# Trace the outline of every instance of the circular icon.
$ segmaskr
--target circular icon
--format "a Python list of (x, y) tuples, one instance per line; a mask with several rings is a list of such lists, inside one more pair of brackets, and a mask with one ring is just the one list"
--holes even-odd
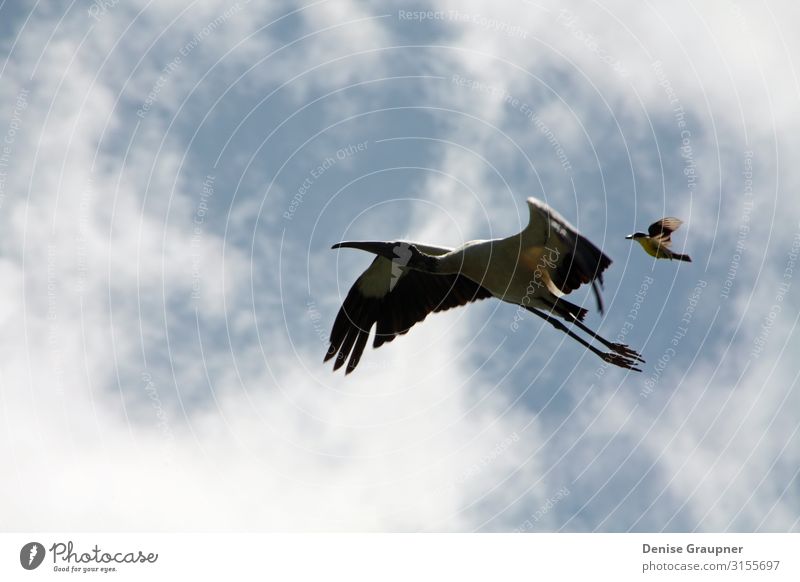
[(30, 570), (36, 569), (43, 561), (45, 557), (45, 548), (41, 543), (35, 542), (29, 542), (23, 546), (20, 552), (20, 562), (23, 568)]

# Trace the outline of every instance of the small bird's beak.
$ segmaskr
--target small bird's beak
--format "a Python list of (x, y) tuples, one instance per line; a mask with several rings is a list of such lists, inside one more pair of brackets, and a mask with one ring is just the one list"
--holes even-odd
[(392, 259), (396, 259), (395, 248), (397, 247), (397, 243), (380, 241), (347, 241), (335, 244), (330, 248), (334, 249), (343, 248), (352, 248), (365, 251), (387, 258)]
[(632, 234), (627, 236), (626, 235), (625, 239), (633, 239), (634, 237), (634, 235)]

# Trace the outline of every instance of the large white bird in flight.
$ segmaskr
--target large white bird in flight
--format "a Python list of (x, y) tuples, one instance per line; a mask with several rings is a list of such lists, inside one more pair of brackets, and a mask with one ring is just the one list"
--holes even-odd
[[(585, 284), (591, 284), (601, 314), (603, 306), (598, 284), (602, 286), (602, 273), (611, 264), (611, 260), (546, 203), (530, 197), (527, 201), (530, 213), (529, 223), (523, 231), (507, 238), (471, 241), (455, 249), (405, 241), (383, 242), (339, 242), (331, 248), (355, 248), (378, 255), (352, 286), (334, 322), (325, 361), (335, 357), (334, 371), (347, 362), (346, 373), (352, 372), (360, 361), (372, 329), (376, 328), (372, 346), (376, 348), (407, 332), (413, 325), (424, 320), (429, 313), (442, 311), (477, 300), (492, 297), (517, 305), (540, 317), (584, 346), (607, 362), (623, 368), (640, 371), (636, 366), (644, 359), (626, 345), (608, 341), (582, 323), (587, 310), (564, 299), (564, 295)], [(576, 333), (556, 317), (578, 328), (611, 350), (605, 353)]]

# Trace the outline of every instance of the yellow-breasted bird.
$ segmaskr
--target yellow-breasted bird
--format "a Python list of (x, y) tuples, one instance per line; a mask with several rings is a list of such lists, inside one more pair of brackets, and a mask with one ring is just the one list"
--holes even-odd
[(678, 229), (682, 222), (679, 218), (668, 217), (660, 220), (649, 226), (647, 234), (639, 232), (626, 236), (626, 239), (631, 239), (637, 241), (649, 255), (657, 258), (661, 258), (691, 262), (691, 258), (685, 254), (679, 254), (672, 251), (668, 248), (671, 244), (670, 234)]

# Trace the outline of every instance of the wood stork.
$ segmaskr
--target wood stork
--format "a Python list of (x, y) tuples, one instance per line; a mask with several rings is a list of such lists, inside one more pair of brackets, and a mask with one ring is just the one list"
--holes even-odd
[[(360, 361), (372, 328), (376, 327), (373, 346), (378, 347), (405, 333), (416, 323), (423, 321), (429, 313), (442, 311), (474, 301), (491, 297), (520, 306), (543, 319), (587, 348), (607, 362), (623, 368), (640, 371), (636, 366), (645, 360), (627, 345), (609, 342), (582, 323), (587, 310), (561, 297), (583, 285), (591, 283), (599, 311), (604, 312), (598, 283), (602, 285), (602, 274), (612, 261), (548, 205), (534, 198), (527, 199), (530, 214), (528, 226), (518, 234), (501, 239), (471, 241), (455, 249), (405, 241), (385, 242), (340, 242), (331, 247), (360, 249), (378, 255), (352, 286), (334, 322), (324, 362), (336, 357), (334, 371), (347, 362), (346, 374), (352, 372)], [(564, 319), (607, 347), (612, 352), (603, 352), (552, 316)]]
[(691, 262), (689, 255), (676, 253), (670, 250), (671, 240), (671, 233), (678, 229), (682, 223), (680, 219), (672, 217), (666, 217), (650, 225), (648, 229), (648, 234), (639, 232), (626, 236), (626, 239), (636, 240), (650, 256), (658, 258)]

